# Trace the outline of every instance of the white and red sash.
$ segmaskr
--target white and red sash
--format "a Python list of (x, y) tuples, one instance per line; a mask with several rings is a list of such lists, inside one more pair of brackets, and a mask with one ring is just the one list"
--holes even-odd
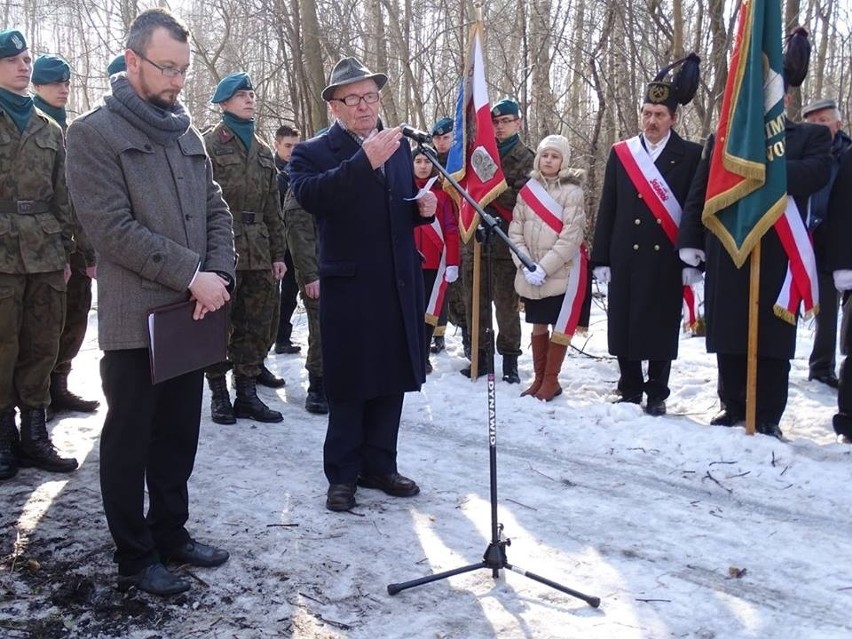
[[(643, 146), (638, 135), (627, 140), (618, 142), (613, 147), (634, 186), (639, 192), (652, 214), (658, 221), (672, 245), (676, 245), (677, 233), (682, 215), (682, 207), (652, 159)], [(683, 288), (683, 297), (690, 327), (697, 321), (696, 296), (693, 287), (686, 284)]]
[(784, 283), (774, 306), (773, 310), (778, 317), (792, 324), (796, 324), (796, 314), (801, 304), (806, 318), (819, 311), (818, 279), (815, 256), (811, 240), (794, 199), (788, 195), (785, 214), (779, 218), (774, 225), (789, 261)]
[(428, 301), (425, 313), (425, 322), (433, 326), (437, 325), (439, 317), (443, 308), (445, 295), (448, 283), (445, 278), (447, 252), (442, 230), (439, 222), (437, 218), (429, 225), (423, 225), (422, 230), (427, 240), (432, 242), (441, 247), (441, 257), (436, 276)]
[[(572, 260), (574, 267), (570, 270), (567, 287), (551, 340), (556, 343), (568, 345), (577, 329), (586, 294), (586, 286), (588, 275), (588, 250), (583, 242)], [(559, 235), (565, 225), (562, 218), (563, 208), (537, 180), (530, 179), (519, 193), (519, 196), (530, 209), (550, 228)]]

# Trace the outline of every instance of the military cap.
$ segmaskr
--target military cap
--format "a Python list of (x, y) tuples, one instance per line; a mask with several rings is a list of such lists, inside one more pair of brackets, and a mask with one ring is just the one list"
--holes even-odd
[(126, 71), (126, 61), (123, 53), (114, 57), (107, 67), (106, 71), (108, 76), (111, 76), (118, 73)]
[(21, 32), (17, 30), (5, 30), (0, 32), (0, 58), (12, 57), (17, 55), (26, 50), (28, 46), (25, 38)]
[(504, 98), (498, 102), (492, 107), (491, 112), (492, 118), (508, 115), (512, 115), (517, 117), (521, 116), (519, 104), (515, 100), (508, 98)]
[(36, 85), (41, 85), (60, 82), (65, 82), (70, 80), (71, 72), (70, 64), (60, 56), (47, 54), (39, 57), (34, 63), (32, 69), (32, 83)]
[(329, 102), (332, 98), (335, 90), (339, 87), (365, 80), (373, 79), (376, 83), (378, 91), (384, 87), (388, 79), (386, 75), (381, 73), (373, 73), (362, 64), (357, 58), (351, 57), (347, 57), (338, 61), (334, 67), (331, 73), (328, 86), (323, 89), (321, 96), (323, 100)]
[(232, 97), (237, 91), (244, 90), (253, 90), (253, 88), (250, 77), (246, 72), (236, 72), (227, 75), (219, 82), (210, 101), (214, 104), (218, 104), (226, 101)]
[(452, 118), (445, 116), (435, 122), (431, 131), (431, 135), (438, 136), (452, 132), (454, 127), (454, 122)]
[(806, 117), (811, 114), (820, 111), (830, 109), (834, 110), (838, 108), (835, 100), (831, 98), (827, 98), (825, 99), (815, 100), (802, 108), (802, 117)]
[[(675, 111), (679, 104), (688, 104), (694, 96), (699, 84), (699, 72), (700, 59), (695, 53), (691, 53), (685, 57), (675, 61), (660, 70), (652, 81), (647, 85), (643, 104), (659, 104), (667, 106), (671, 111)], [(672, 80), (666, 80), (666, 76), (676, 67), (680, 67), (673, 75)]]

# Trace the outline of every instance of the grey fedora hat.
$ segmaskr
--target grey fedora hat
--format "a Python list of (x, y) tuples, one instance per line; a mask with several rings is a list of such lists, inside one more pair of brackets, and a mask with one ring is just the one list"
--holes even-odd
[(377, 73), (373, 73), (368, 69), (355, 57), (346, 57), (337, 62), (330, 75), (329, 84), (322, 92), (321, 96), (324, 101), (330, 101), (336, 88), (364, 80), (373, 79), (376, 83), (378, 90), (382, 90), (388, 79), (385, 74)]

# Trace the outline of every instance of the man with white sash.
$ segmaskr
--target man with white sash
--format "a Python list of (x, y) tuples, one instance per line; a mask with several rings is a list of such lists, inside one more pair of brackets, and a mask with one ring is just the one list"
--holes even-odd
[[(677, 123), (677, 107), (690, 101), (697, 85), (699, 59), (692, 54), (660, 71), (647, 88), (640, 114), (642, 134), (615, 144), (608, 159), (590, 259), (598, 282), (608, 283), (608, 351), (619, 360), (621, 401), (639, 404), (647, 396), (645, 411), (651, 415), (665, 415), (671, 362), (677, 356), (684, 287), (701, 280), (701, 273), (680, 260), (675, 245), (682, 207), (701, 156), (701, 146), (684, 140), (671, 128)], [(675, 65), (681, 67), (670, 81), (664, 78)], [(642, 361), (648, 361), (647, 380), (643, 374)]]

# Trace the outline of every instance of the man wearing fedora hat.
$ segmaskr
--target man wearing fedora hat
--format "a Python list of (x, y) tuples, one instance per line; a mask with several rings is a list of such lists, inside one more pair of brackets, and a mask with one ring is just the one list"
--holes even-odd
[(356, 485), (381, 490), (392, 496), (407, 497), (419, 494), (419, 485), (397, 472), (397, 442), (404, 392), (418, 390), (425, 379), (423, 283), (413, 233), (414, 226), (431, 222), (438, 201), (432, 193), (411, 202), (416, 192), (410, 147), (403, 143), (400, 127), (384, 128), (378, 116), (386, 75), (369, 71), (358, 59), (350, 57), (338, 61), (322, 94), (336, 120), (327, 133), (296, 146), (291, 158), (291, 188), (299, 203), (316, 218), (319, 244), (319, 274), (322, 299), (320, 310), (324, 383), (330, 411), (324, 450), (324, 470), (329, 483), (326, 507), (334, 512), (354, 508)]

